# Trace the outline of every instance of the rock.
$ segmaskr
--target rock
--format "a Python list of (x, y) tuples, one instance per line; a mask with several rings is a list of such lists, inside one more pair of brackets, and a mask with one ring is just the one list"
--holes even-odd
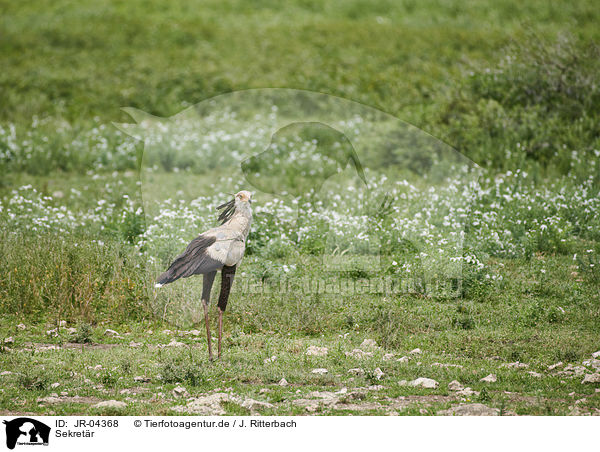
[(277, 360), (277, 356), (272, 356), (269, 358), (267, 358), (263, 360), (263, 363), (266, 364), (273, 362)]
[(18, 330), (25, 330), (27, 328), (25, 324), (21, 323), (16, 326)]
[(320, 405), (330, 406), (334, 405), (339, 402), (339, 397), (334, 394), (334, 393), (326, 391), (321, 392), (317, 391), (313, 391), (307, 395), (307, 398), (304, 398), (293, 400), (292, 404), (299, 406), (304, 406), (307, 411), (313, 412), (317, 410)]
[(4, 339), (4, 343), (7, 344), (15, 343), (14, 342), (14, 338), (12, 337), (8, 337)]
[(309, 346), (306, 352), (306, 355), (311, 356), (326, 356), (328, 353), (328, 349), (327, 347)]
[(395, 354), (393, 353), (387, 353), (383, 355), (383, 360), (386, 361), (393, 359), (395, 356)]
[(543, 376), (543, 375), (537, 372), (533, 371), (528, 371), (527, 373), (532, 376), (536, 378), (542, 378)]
[(373, 348), (377, 347), (377, 344), (375, 340), (371, 339), (366, 339), (361, 343), (360, 347), (363, 348)]
[(56, 337), (58, 334), (58, 329), (56, 328), (49, 330), (46, 331), (46, 335), (53, 337)]
[(348, 370), (348, 373), (355, 375), (364, 375), (365, 372), (364, 371), (362, 368), (353, 368)]
[(414, 355), (418, 355), (422, 354), (422, 352), (420, 348), (416, 348), (412, 350), (409, 353), (409, 354)]
[(288, 386), (288, 384), (289, 384), (285, 378), (282, 378), (278, 383), (279, 386)]
[(0, 376), (5, 376), (12, 375), (12, 372), (10, 371), (4, 371), (0, 373)]
[(416, 387), (419, 386), (430, 389), (434, 389), (438, 387), (439, 383), (435, 380), (429, 378), (419, 377), (411, 382), (411, 385)]
[(271, 392), (272, 391), (268, 388), (262, 388), (259, 390), (259, 394), (263, 394)]
[(248, 397), (246, 397), (242, 403), (239, 405), (253, 412), (257, 409), (260, 408), (272, 408), (276, 407), (272, 404), (268, 402), (258, 401)]
[(162, 331), (162, 334), (167, 335), (171, 335), (174, 333), (170, 330), (166, 329)]
[(77, 333), (77, 329), (72, 327), (68, 328), (66, 330), (68, 334), (75, 334)]
[(186, 388), (181, 386), (178, 386), (173, 389), (172, 394), (177, 398), (181, 397), (185, 397), (185, 398), (189, 397), (189, 393)]
[(372, 385), (367, 388), (367, 389), (373, 391), (379, 391), (384, 389), (384, 386), (380, 385)]
[(132, 341), (129, 343), (129, 347), (133, 348), (137, 348), (143, 345), (141, 342), (136, 342)]
[(409, 361), (410, 359), (409, 357), (405, 356), (402, 357), (396, 360), (398, 362), (404, 363)]
[(56, 383), (53, 383), (49, 386), (52, 388), (56, 388), (60, 386), (60, 383), (58, 382), (54, 382)]
[(104, 333), (105, 336), (114, 337), (120, 337), (119, 333), (117, 331), (110, 329), (106, 329)]
[(459, 395), (468, 397), (474, 395), (479, 395), (480, 393), (479, 391), (475, 391), (471, 388), (469, 387), (467, 387), (459, 391), (457, 391), (458, 396)]
[(316, 368), (311, 371), (311, 373), (320, 375), (324, 375), (328, 373), (328, 370), (324, 368)]
[(529, 367), (529, 365), (518, 361), (511, 363), (504, 363), (500, 365), (500, 367), (509, 368), (514, 368), (516, 369), (521, 368), (525, 368)]
[(398, 383), (402, 386), (408, 386), (421, 387), (429, 389), (434, 389), (438, 387), (439, 383), (435, 380), (428, 378), (421, 377), (409, 382), (406, 380), (402, 380)]
[(449, 390), (454, 391), (459, 391), (464, 390), (464, 386), (459, 382), (456, 380), (454, 380), (448, 384), (448, 386)]
[(590, 367), (596, 370), (600, 370), (600, 360), (598, 359), (589, 359), (591, 360), (586, 360), (581, 363), (585, 366), (586, 366)]
[(489, 374), (489, 375), (481, 379), (480, 378), (480, 382), (493, 383), (497, 381), (497, 379), (496, 375), (492, 374)]
[(562, 361), (557, 363), (556, 363), (552, 365), (548, 366), (548, 370), (553, 370), (564, 365)]
[(380, 379), (385, 375), (383, 371), (378, 367), (373, 372), (374, 377), (378, 380), (382, 380)]
[(584, 378), (581, 383), (583, 384), (596, 383), (600, 383), (600, 373), (597, 373), (593, 374), (586, 374)]
[(459, 368), (463, 368), (463, 366), (458, 364), (451, 364), (434, 362), (434, 363), (431, 364), (432, 367), (439, 367), (448, 368), (452, 367)]
[(335, 392), (335, 394), (342, 395), (342, 394), (346, 394), (348, 391), (347, 387), (344, 387), (339, 390)]
[(200, 397), (195, 398), (189, 402), (184, 406), (177, 406), (170, 408), (174, 411), (182, 413), (193, 414), (205, 416), (211, 416), (222, 415), (226, 413), (224, 409), (221, 405), (224, 402), (228, 402), (232, 401), (232, 397), (229, 394), (221, 392), (210, 394), (206, 394)]
[(360, 349), (355, 349), (350, 352), (346, 352), (345, 355), (348, 357), (359, 359), (369, 358), (373, 356), (373, 352), (366, 352)]
[(587, 371), (586, 367), (580, 366), (574, 366), (569, 364), (561, 371), (557, 372), (557, 375), (576, 376), (583, 376)]
[(61, 403), (62, 401), (58, 396), (57, 394), (56, 394), (45, 397), (42, 397), (37, 399), (37, 403), (41, 403), (52, 404)]
[(115, 400), (106, 400), (108, 401), (103, 401), (98, 403), (93, 406), (95, 408), (108, 408), (121, 409), (126, 407), (128, 405), (124, 402)]
[(600, 359), (600, 350), (598, 351), (597, 351), (593, 353), (592, 352), (592, 357), (596, 359)]
[(479, 403), (473, 403), (471, 404), (462, 404), (458, 406), (447, 409), (449, 410), (438, 411), (437, 415), (462, 416), (498, 416), (501, 411), (495, 408), (491, 408)]
[(199, 336), (203, 333), (201, 331), (194, 329), (189, 331), (189, 334), (193, 336)]
[(165, 345), (165, 347), (180, 347), (185, 346), (185, 344), (177, 341), (173, 338), (170, 342), (170, 343)]
[(58, 322), (59, 327), (62, 327), (63, 328), (67, 326), (67, 322), (64, 320), (62, 320)]

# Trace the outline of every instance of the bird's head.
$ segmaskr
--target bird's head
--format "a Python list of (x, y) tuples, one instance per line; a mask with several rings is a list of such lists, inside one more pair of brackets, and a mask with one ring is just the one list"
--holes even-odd
[(230, 220), (235, 213), (241, 213), (247, 217), (251, 217), (252, 213), (250, 204), (252, 203), (252, 193), (248, 191), (244, 190), (234, 195), (234, 199), (217, 207), (218, 210), (223, 209), (219, 217), (219, 221), (223, 224)]

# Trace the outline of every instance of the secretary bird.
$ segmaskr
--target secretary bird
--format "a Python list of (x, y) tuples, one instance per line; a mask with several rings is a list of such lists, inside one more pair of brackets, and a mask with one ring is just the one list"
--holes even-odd
[(248, 191), (239, 191), (232, 200), (217, 207), (223, 210), (217, 219), (222, 222), (220, 226), (211, 229), (201, 234), (190, 243), (182, 254), (178, 256), (167, 270), (158, 277), (155, 287), (159, 288), (178, 279), (200, 274), (203, 274), (203, 283), (202, 298), (208, 343), (209, 360), (213, 360), (208, 311), (211, 290), (217, 270), (221, 270), (221, 290), (218, 302), (218, 357), (221, 357), (222, 322), (223, 312), (225, 311), (237, 266), (240, 262), (245, 252), (245, 243), (250, 229), (252, 218), (251, 201), (252, 194)]

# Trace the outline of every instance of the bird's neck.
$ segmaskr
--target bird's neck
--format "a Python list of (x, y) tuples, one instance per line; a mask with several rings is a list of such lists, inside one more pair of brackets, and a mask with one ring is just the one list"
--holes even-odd
[(227, 224), (231, 228), (239, 232), (243, 235), (244, 239), (247, 238), (250, 229), (252, 218), (252, 211), (238, 210), (234, 214)]

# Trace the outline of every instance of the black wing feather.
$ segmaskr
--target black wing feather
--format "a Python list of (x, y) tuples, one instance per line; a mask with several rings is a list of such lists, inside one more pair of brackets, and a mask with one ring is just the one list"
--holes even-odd
[(208, 247), (215, 243), (217, 237), (208, 237), (201, 234), (189, 244), (184, 252), (176, 258), (168, 269), (158, 277), (157, 283), (162, 285), (170, 283), (180, 278), (188, 277), (197, 274), (203, 274), (223, 268), (223, 263), (210, 257), (206, 251)]
[(235, 212), (235, 200), (231, 200), (231, 201), (225, 203), (217, 207), (217, 210), (225, 209), (220, 214), (217, 221), (221, 221), (221, 225), (229, 221)]

